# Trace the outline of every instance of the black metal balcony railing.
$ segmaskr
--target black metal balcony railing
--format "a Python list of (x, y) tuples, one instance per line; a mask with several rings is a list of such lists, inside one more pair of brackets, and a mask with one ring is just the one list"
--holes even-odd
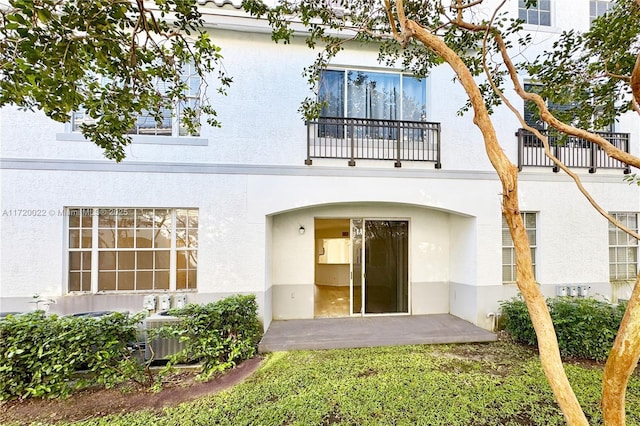
[[(587, 140), (571, 136), (556, 134), (541, 129), (542, 135), (549, 133), (549, 143), (552, 153), (566, 165), (571, 168), (588, 168), (590, 173), (595, 173), (598, 168), (609, 169), (621, 169), (626, 174), (630, 173), (630, 166), (606, 155), (605, 150)], [(546, 156), (542, 142), (533, 133), (520, 128), (516, 134), (518, 141), (518, 165), (521, 171), (523, 166), (544, 167), (552, 167), (554, 172), (558, 172), (559, 168)], [(626, 133), (604, 132), (595, 132), (623, 151), (629, 152), (630, 142), (630, 135)]]
[(417, 161), (434, 162), (437, 169), (441, 168), (440, 157), (440, 123), (417, 121), (405, 121), (353, 118), (336, 118), (322, 117), (314, 121), (307, 122), (307, 157), (305, 164), (312, 165), (312, 158), (348, 159), (348, 166), (355, 166), (357, 160), (395, 160), (394, 167), (401, 167), (402, 161)]

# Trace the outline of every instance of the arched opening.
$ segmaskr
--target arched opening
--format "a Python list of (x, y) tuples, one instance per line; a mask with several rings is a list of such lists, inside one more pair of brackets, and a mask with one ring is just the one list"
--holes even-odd
[(271, 241), (269, 245), (271, 261), (271, 295), (273, 320), (392, 315), (411, 315), (451, 313), (467, 309), (470, 315), (475, 315), (475, 308), (453, 288), (461, 283), (467, 288), (475, 288), (476, 231), (474, 218), (451, 212), (420, 206), (396, 203), (362, 202), (312, 206), (284, 212), (271, 216)]

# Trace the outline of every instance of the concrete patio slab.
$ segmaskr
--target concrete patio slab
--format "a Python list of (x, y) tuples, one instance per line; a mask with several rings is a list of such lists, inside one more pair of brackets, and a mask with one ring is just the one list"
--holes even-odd
[(259, 344), (259, 351), (263, 353), (279, 351), (350, 348), (420, 344), (436, 344), (486, 342), (498, 340), (496, 335), (459, 318), (448, 314), (431, 315), (333, 318), (273, 321)]

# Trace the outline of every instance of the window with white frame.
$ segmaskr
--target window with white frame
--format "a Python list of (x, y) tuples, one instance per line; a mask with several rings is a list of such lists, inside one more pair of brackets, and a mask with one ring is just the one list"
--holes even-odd
[[(609, 259), (610, 279), (613, 281), (630, 281), (635, 280), (638, 273), (638, 240), (613, 225), (609, 221)], [(638, 213), (611, 213), (612, 216), (626, 227), (634, 231), (638, 232)]]
[[(542, 129), (546, 128), (546, 123), (540, 119), (537, 105), (532, 100), (524, 100), (523, 117), (526, 123), (526, 124), (537, 129)], [(564, 104), (547, 101), (546, 103), (547, 107), (552, 114), (572, 112), (577, 108), (577, 104), (574, 102)], [(539, 93), (543, 87), (539, 84), (531, 83), (525, 83), (524, 86), (525, 91), (533, 93)]]
[[(189, 133), (188, 129), (182, 125), (183, 112), (186, 107), (197, 108), (200, 103), (200, 95), (201, 79), (193, 64), (184, 65), (181, 75), (183, 81), (187, 86), (185, 90), (186, 102), (181, 102), (173, 106), (173, 108), (162, 108), (160, 122), (157, 122), (155, 117), (150, 114), (142, 114), (137, 118), (135, 126), (127, 133), (136, 135), (169, 136), (177, 137), (184, 136), (199, 136), (199, 133)], [(72, 132), (80, 132), (80, 125), (84, 123), (91, 123), (96, 120), (88, 115), (82, 107), (72, 114)], [(159, 81), (155, 84), (159, 92), (164, 94), (167, 90), (167, 83)]]
[(183, 290), (197, 288), (198, 210), (177, 208), (83, 208), (67, 208), (68, 222), (68, 288), (69, 292)]
[[(570, 123), (575, 120), (576, 110), (579, 106), (578, 102), (560, 103), (556, 103), (548, 101), (545, 103), (551, 113)], [(523, 110), (523, 117), (526, 124), (539, 130), (543, 130), (547, 128), (547, 124), (539, 117), (539, 113), (537, 105), (533, 101), (525, 100)], [(533, 93), (541, 93), (542, 85), (534, 83), (524, 83), (524, 87), (525, 91)], [(615, 122), (611, 122), (608, 126), (600, 127), (595, 127), (595, 130), (601, 132), (615, 132)], [(593, 117), (593, 122), (603, 113), (596, 111)], [(567, 114), (568, 112), (569, 116), (562, 117), (558, 114)]]
[(426, 85), (425, 80), (397, 72), (376, 72), (360, 70), (332, 70), (322, 70), (320, 81), (318, 100), (325, 103), (321, 112), (322, 117), (351, 118), (420, 121), (425, 119), (426, 111)]
[[(514, 283), (516, 280), (516, 255), (514, 246), (506, 219), (502, 215), (502, 277), (503, 283)], [(521, 212), (522, 216), (529, 241), (531, 250), (531, 256), (533, 261), (534, 275), (536, 266), (536, 228), (537, 216), (535, 212)]]
[(590, 24), (597, 18), (607, 13), (611, 5), (610, 0), (590, 0), (590, 9), (589, 20)]
[(518, 5), (518, 16), (520, 20), (524, 21), (524, 23), (533, 25), (550, 26), (551, 24), (551, 9), (550, 0), (538, 0), (536, 5), (534, 6), (527, 7), (525, 0), (519, 0)]

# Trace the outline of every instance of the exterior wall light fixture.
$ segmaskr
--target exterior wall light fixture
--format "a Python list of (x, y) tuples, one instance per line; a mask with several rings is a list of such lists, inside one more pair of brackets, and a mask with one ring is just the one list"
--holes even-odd
[(303, 227), (301, 224), (298, 230), (299, 234), (301, 235), (305, 234), (306, 229), (305, 231), (304, 225)]

